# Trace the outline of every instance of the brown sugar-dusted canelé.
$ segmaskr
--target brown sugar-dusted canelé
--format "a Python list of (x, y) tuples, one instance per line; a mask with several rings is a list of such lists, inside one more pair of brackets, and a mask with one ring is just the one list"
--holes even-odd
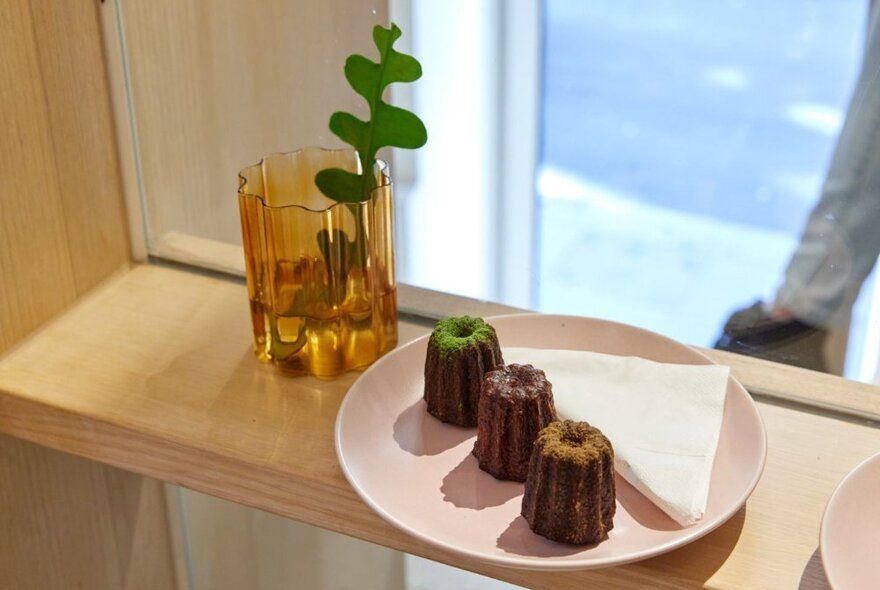
[(614, 456), (612, 445), (600, 430), (586, 423), (567, 420), (553, 422), (540, 432), (532, 451), (521, 512), (534, 532), (552, 540), (576, 545), (597, 543), (605, 539), (612, 528), (615, 511)]
[(551, 385), (543, 371), (530, 365), (510, 364), (486, 373), (481, 390), (479, 405), (477, 437), (473, 453), (479, 461), (479, 467), (499, 479), (519, 481), (526, 481), (532, 449), (539, 432), (556, 418)]
[(485, 373), (503, 365), (503, 359), (494, 328), (481, 319), (468, 316), (447, 318), (437, 323), (428, 341), (425, 369), (425, 381), (424, 396), (428, 412), (441, 421), (467, 427), (476, 426), (481, 383)]

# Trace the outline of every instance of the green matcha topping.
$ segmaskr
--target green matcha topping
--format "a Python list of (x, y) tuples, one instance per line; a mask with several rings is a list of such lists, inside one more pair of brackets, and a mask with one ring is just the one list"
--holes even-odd
[(446, 357), (450, 354), (466, 347), (473, 342), (480, 342), (493, 341), (495, 337), (494, 329), (480, 318), (474, 318), (469, 316), (449, 317), (437, 323), (431, 335), (431, 341), (436, 347), (442, 357)]
[(585, 465), (604, 456), (613, 456), (613, 449), (610, 442), (601, 431), (585, 422), (566, 420), (553, 422), (539, 432), (537, 444), (541, 447), (544, 455), (579, 465)]

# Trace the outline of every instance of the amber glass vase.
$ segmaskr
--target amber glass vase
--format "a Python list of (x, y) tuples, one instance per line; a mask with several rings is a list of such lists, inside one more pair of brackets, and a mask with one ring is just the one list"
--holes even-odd
[(310, 374), (327, 380), (350, 370), (363, 369), (397, 344), (397, 315), (393, 249), (393, 221), (392, 186), (387, 167), (381, 162), (374, 171), (376, 186), (368, 200), (355, 203), (339, 203), (322, 195), (313, 181), (317, 171), (333, 166), (356, 172), (359, 164), (355, 151), (306, 148), (295, 152), (266, 156), (260, 163), (241, 170), (238, 195), (256, 356), (292, 374)]

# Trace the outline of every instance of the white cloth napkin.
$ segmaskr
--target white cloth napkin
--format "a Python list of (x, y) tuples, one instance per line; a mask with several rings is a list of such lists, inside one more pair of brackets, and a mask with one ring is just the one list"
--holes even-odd
[(692, 525), (703, 516), (707, 502), (711, 473), (722, 421), (729, 368), (724, 366), (667, 364), (642, 359), (582, 351), (517, 348), (503, 347), (505, 363), (531, 364), (544, 371), (552, 386), (556, 410), (560, 418), (585, 421), (603, 431), (615, 450), (615, 467), (618, 473), (682, 526)]

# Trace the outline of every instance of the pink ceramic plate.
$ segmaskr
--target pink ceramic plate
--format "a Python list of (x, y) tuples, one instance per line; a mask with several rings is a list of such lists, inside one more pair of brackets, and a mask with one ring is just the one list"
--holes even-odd
[[(545, 570), (594, 568), (635, 561), (669, 551), (703, 536), (729, 519), (744, 503), (759, 479), (766, 456), (766, 433), (754, 401), (737, 381), (729, 379), (724, 417), (712, 478), (706, 514), (698, 524), (683, 529), (639, 493), (618, 477), (618, 503), (614, 529), (607, 540), (593, 547), (576, 547), (552, 542), (532, 533), (520, 513), (523, 484), (499, 481), (480, 470), (471, 454), (476, 431), (443, 424), (427, 414), (422, 399), (426, 336), (392, 352), (364, 372), (351, 388), (341, 406), (336, 423), (336, 451), (344, 473), (361, 498), (387, 521), (428, 543), (458, 554), (509, 567)], [(698, 364), (712, 364), (708, 358), (689, 347), (654, 333), (613, 322), (578, 317), (525, 314), (490, 318), (502, 346), (573, 349), (642, 357), (662, 362)]]
[(880, 453), (864, 461), (843, 479), (827, 504), (821, 525), (820, 544), (823, 564), (829, 581), (834, 589), (875, 589), (880, 587), (880, 502)]

